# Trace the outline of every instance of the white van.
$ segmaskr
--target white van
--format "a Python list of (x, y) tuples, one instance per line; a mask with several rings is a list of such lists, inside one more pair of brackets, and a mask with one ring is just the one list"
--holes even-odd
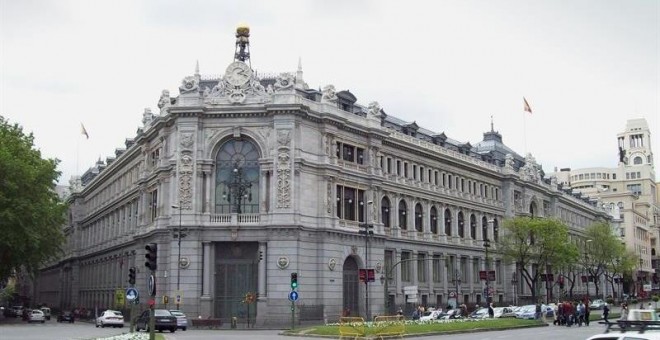
[(51, 318), (51, 309), (47, 307), (41, 307), (40, 309), (43, 313), (45, 317), (46, 320), (50, 320)]

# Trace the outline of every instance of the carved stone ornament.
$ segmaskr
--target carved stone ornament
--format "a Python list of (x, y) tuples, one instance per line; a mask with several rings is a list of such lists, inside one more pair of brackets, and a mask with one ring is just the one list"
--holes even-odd
[(381, 115), (381, 111), (382, 109), (378, 102), (374, 101), (370, 103), (369, 102), (368, 110), (368, 114), (373, 116), (380, 117)]
[(178, 168), (179, 172), (179, 198), (181, 209), (188, 210), (192, 210), (192, 176), (194, 168), (193, 160), (192, 156), (188, 153), (181, 154), (181, 156)]
[(199, 90), (199, 85), (196, 77), (192, 76), (186, 76), (182, 81), (181, 85), (179, 86), (180, 94), (184, 94), (194, 92)]
[(181, 138), (180, 143), (183, 148), (189, 149), (193, 146), (194, 142), (193, 135), (192, 133), (183, 133), (182, 135), (181, 133)]
[(284, 256), (282, 256), (278, 258), (277, 263), (278, 268), (282, 269), (282, 270), (287, 268), (289, 265), (289, 261), (288, 257)]
[(264, 103), (272, 99), (271, 94), (264, 88), (259, 79), (254, 76), (254, 74), (248, 65), (240, 61), (235, 61), (227, 67), (224, 77), (210, 90), (206, 89), (203, 91), (204, 103), (213, 105), (222, 104)]
[(337, 100), (336, 91), (334, 85), (328, 85), (323, 88), (322, 95), (322, 102), (336, 102)]
[(171, 104), (171, 100), (169, 91), (166, 89), (165, 88), (162, 92), (157, 105), (159, 109), (163, 109), (170, 106)]
[(277, 76), (275, 83), (273, 87), (275, 92), (282, 92), (289, 91), (293, 90), (295, 79), (293, 75), (289, 73), (282, 73)]
[(379, 261), (378, 261), (375, 266), (375, 270), (378, 274), (379, 273), (382, 271), (382, 263)]
[(190, 259), (186, 257), (181, 257), (180, 261), (179, 262), (179, 267), (183, 269), (185, 269), (189, 267), (191, 263)]
[(351, 251), (352, 255), (357, 255), (358, 249), (359, 248), (355, 245), (352, 245), (351, 247)]
[(337, 264), (337, 260), (335, 258), (331, 258), (328, 263), (328, 268), (332, 271), (334, 271)]

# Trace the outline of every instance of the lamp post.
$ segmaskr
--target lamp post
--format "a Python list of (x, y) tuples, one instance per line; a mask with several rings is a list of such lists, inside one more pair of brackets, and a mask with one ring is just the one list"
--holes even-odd
[[(181, 256), (181, 239), (187, 236), (186, 231), (187, 233), (187, 228), (183, 229), (182, 226), (182, 209), (181, 205), (172, 205), (171, 207), (179, 210), (179, 227), (174, 229), (173, 237), (177, 239), (178, 248), (177, 271), (177, 287), (176, 285), (177, 290), (176, 294), (179, 295), (180, 293), (180, 278)], [(179, 296), (175, 297), (177, 310), (179, 309), (180, 305), (180, 300)]]
[(584, 254), (585, 260), (586, 280), (586, 296), (587, 302), (590, 301), (589, 283), (591, 278), (590, 272), (589, 259), (589, 255), (588, 251), (589, 247), (589, 243), (593, 241), (591, 239), (587, 239), (585, 243), (585, 252)]
[[(367, 206), (364, 211), (365, 217), (365, 222), (363, 226), (364, 230), (360, 230), (359, 233), (365, 235), (365, 268), (366, 272), (365, 281), (365, 311), (366, 319), (369, 320), (370, 319), (369, 306), (369, 288), (368, 284), (369, 280), (369, 264), (368, 260), (369, 246), (369, 239), (373, 234), (373, 227), (369, 225), (368, 219), (370, 206), (373, 204), (373, 201), (367, 201)], [(362, 200), (359, 204), (363, 206)]]
[(644, 272), (642, 271), (644, 262), (642, 257), (641, 256), (641, 250), (640, 252), (639, 266), (638, 275), (638, 281), (639, 291), (637, 295), (639, 296), (643, 294), (644, 290), (643, 289), (643, 285), (644, 283), (642, 274)]
[(513, 303), (515, 307), (517, 304), (517, 286), (518, 282), (517, 273), (515, 270), (512, 274), (511, 283), (513, 287)]
[(253, 183), (244, 181), (243, 176), (243, 170), (240, 166), (238, 160), (234, 165), (232, 172), (231, 180), (222, 182), (228, 187), (229, 191), (230, 192), (224, 191), (223, 196), (228, 202), (232, 203), (232, 194), (234, 198), (234, 207), (233, 211), (239, 214), (242, 214), (241, 207), (241, 203), (243, 199), (245, 199), (250, 202), (252, 198), (250, 189)]
[[(489, 269), (490, 261), (488, 252), (491, 245), (488, 237), (488, 233), (486, 231), (486, 235), (484, 235), (484, 240), (483, 245), (485, 249), (485, 260), (486, 282), (486, 305), (488, 308), (490, 301), (491, 303), (490, 284), (490, 273)], [(492, 226), (494, 224), (494, 220), (490, 219), (492, 220), (488, 220), (488, 224)]]
[(456, 307), (458, 307), (458, 303), (459, 299), (458, 300), (459, 292), (459, 287), (461, 283), (461, 274), (459, 270), (457, 269), (455, 269), (454, 273), (454, 277), (453, 281), (455, 286), (456, 296)]

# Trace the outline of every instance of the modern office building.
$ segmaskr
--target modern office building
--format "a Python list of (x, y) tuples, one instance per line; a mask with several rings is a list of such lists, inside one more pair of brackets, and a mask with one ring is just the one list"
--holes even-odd
[[(191, 317), (217, 318), (246, 317), (246, 293), (258, 295), (248, 312), (259, 324), (289, 324), (291, 316), (291, 274), (297, 273), (296, 319), (335, 319), (342, 313), (362, 316), (391, 313), (407, 304), (445, 306), (456, 302), (483, 303), (485, 282), (480, 280), (479, 271), (486, 269), (485, 240), (497, 241), (503, 219), (515, 216), (556, 217), (566, 222), (576, 240), (590, 223), (610, 218), (600, 206), (565, 192), (552, 180), (543, 178), (543, 171), (531, 155), (522, 157), (502, 143), (502, 136), (491, 127), (479, 143), (461, 142), (386, 113), (375, 101), (363, 106), (350, 91), (336, 91), (331, 84), (318, 91), (304, 82), (302, 68), (270, 78), (259, 78), (251, 69), (249, 57), (249, 30), (239, 27), (234, 57), (221, 78), (201, 77), (198, 66), (193, 75), (184, 77), (176, 97), (163, 90), (156, 113), (145, 110), (142, 128), (112, 157), (99, 162), (72, 184), (70, 219), (65, 227), (68, 243), (66, 256), (42, 270), (37, 290), (41, 300), (58, 307), (109, 307), (117, 303), (116, 292), (128, 288), (128, 269), (135, 267), (141, 304), (147, 301), (150, 272), (145, 266), (145, 245), (157, 244), (156, 294), (159, 305), (166, 294), (172, 306), (178, 294), (180, 306)], [(496, 241), (491, 243), (488, 268), (497, 274), (490, 286), (494, 302), (511, 303), (514, 292), (523, 297), (530, 292), (521, 278), (512, 286), (515, 266), (503, 262), (497, 253)], [(374, 269), (366, 275), (369, 284), (360, 282), (360, 269)], [(373, 225), (373, 230), (365, 230), (362, 225)]]
[(640, 257), (640, 262), (632, 281), (625, 283), (624, 291), (640, 294), (644, 291), (644, 284), (656, 291), (660, 289), (659, 275), (655, 272), (660, 266), (657, 265), (658, 233), (660, 208), (658, 204), (653, 154), (651, 146), (651, 133), (645, 118), (628, 120), (624, 132), (617, 134), (618, 158), (617, 166), (612, 168), (605, 167), (577, 169), (563, 169), (553, 175), (557, 177), (558, 182), (574, 191), (598, 200), (614, 212), (614, 219), (618, 221), (618, 230), (614, 230), (626, 245), (627, 249)]

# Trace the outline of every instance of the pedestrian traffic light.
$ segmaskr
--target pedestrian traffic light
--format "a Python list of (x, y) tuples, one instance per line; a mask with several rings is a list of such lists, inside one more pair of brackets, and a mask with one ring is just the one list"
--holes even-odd
[(129, 270), (129, 278), (128, 280), (129, 284), (134, 285), (136, 282), (136, 271), (135, 267), (130, 267)]
[(298, 286), (298, 275), (295, 271), (294, 273), (291, 273), (291, 286), (292, 290), (295, 290)]
[(155, 243), (150, 243), (145, 246), (146, 251), (145, 258), (148, 260), (145, 262), (145, 266), (152, 271), (156, 271), (157, 267), (157, 244)]

